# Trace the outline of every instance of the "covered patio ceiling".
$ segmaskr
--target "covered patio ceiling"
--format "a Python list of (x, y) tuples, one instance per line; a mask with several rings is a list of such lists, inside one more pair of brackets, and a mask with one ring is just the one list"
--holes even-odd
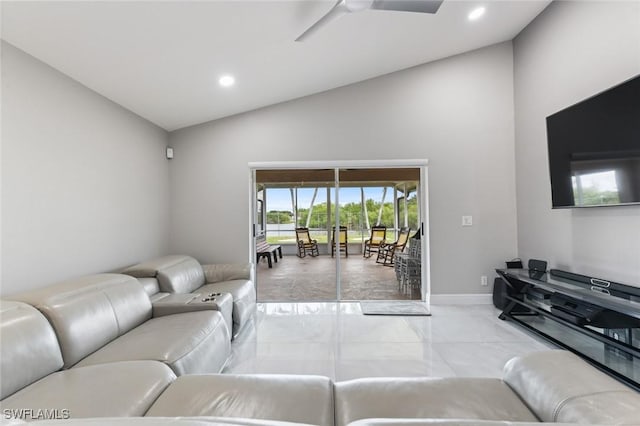
[[(409, 191), (415, 190), (420, 178), (420, 169), (416, 168), (359, 168), (355, 169), (341, 169), (339, 173), (340, 187), (394, 187), (401, 191), (405, 189)], [(333, 187), (335, 183), (335, 174), (334, 169), (280, 169), (276, 170), (256, 170), (256, 184), (271, 188)]]

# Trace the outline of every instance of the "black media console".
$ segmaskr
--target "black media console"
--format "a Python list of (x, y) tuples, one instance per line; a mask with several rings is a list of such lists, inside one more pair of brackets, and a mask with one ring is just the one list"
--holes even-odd
[(546, 273), (521, 269), (496, 269), (498, 273), (508, 286), (507, 297), (508, 302), (499, 319), (513, 321), (559, 346), (575, 353), (602, 370), (640, 391), (640, 288), (554, 269)]

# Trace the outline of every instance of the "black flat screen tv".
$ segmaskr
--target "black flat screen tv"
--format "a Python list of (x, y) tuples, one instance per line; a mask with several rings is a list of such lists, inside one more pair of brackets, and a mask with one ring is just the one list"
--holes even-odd
[(546, 123), (553, 208), (566, 208), (640, 204), (640, 75), (547, 117)]

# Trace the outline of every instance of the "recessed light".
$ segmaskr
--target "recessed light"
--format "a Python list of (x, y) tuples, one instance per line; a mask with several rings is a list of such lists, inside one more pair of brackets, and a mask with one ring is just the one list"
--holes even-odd
[(235, 84), (235, 79), (233, 76), (229, 75), (224, 75), (219, 78), (219, 84), (224, 87), (229, 87)]
[(479, 19), (480, 17), (484, 15), (485, 11), (485, 7), (477, 7), (470, 12), (468, 16), (468, 19), (472, 21)]

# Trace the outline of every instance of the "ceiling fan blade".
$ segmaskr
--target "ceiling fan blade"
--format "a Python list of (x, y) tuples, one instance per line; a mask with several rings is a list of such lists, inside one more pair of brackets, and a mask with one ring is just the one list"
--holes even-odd
[(412, 12), (429, 13), (433, 14), (437, 12), (443, 1), (444, 0), (374, 0), (371, 9)]
[(303, 41), (323, 26), (330, 22), (347, 13), (350, 11), (346, 8), (344, 0), (338, 0), (334, 6), (321, 18), (299, 36), (295, 40), (296, 42)]

